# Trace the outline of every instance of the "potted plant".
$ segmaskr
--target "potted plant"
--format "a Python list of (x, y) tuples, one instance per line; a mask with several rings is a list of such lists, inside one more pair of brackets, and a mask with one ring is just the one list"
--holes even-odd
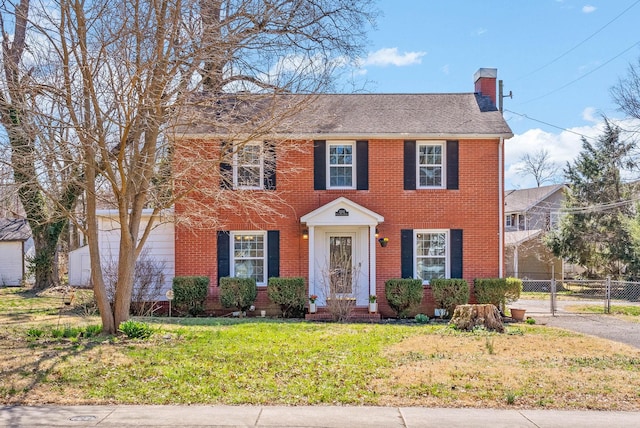
[(309, 313), (316, 313), (317, 310), (316, 305), (316, 301), (318, 298), (318, 296), (314, 294), (309, 296), (309, 303), (310, 301), (309, 309)]
[(383, 238), (379, 238), (378, 241), (381, 246), (382, 247), (386, 247), (389, 241), (389, 238), (385, 237)]
[(376, 313), (377, 311), (377, 296), (375, 295), (370, 295), (369, 298), (369, 312), (372, 313)]

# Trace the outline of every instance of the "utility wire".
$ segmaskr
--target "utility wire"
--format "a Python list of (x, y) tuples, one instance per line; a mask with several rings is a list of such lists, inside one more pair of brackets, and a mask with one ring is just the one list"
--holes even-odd
[(572, 214), (584, 214), (589, 213), (602, 212), (610, 210), (633, 203), (639, 201), (640, 197), (636, 197), (626, 200), (620, 201), (600, 204), (596, 204), (584, 207), (576, 207), (568, 208), (564, 207), (559, 209), (559, 212), (563, 213)]
[(532, 99), (526, 101), (520, 104), (526, 104), (535, 101), (553, 94), (573, 84), (586, 77), (605, 66), (611, 62), (624, 54), (636, 46), (640, 45), (640, 41), (634, 43), (630, 46), (615, 56), (611, 58), (597, 67), (564, 85), (552, 91)]
[(595, 137), (585, 135), (560, 126), (554, 125), (544, 121), (537, 119), (531, 117), (525, 114), (515, 112), (506, 108), (504, 111), (508, 112), (527, 119), (543, 124), (557, 129), (583, 137), (589, 139), (595, 140)]
[(516, 82), (524, 79), (540, 71), (553, 64), (567, 55), (591, 39), (611, 24), (622, 16), (632, 8), (638, 4), (640, 0), (637, 0), (632, 4), (611, 20), (597, 30), (585, 39), (580, 42), (576, 45), (563, 53), (554, 59), (529, 73), (522, 77), (516, 80)]

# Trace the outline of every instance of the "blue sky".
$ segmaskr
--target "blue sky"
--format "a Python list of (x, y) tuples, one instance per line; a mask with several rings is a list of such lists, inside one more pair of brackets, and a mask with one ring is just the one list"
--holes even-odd
[(580, 151), (580, 135), (598, 136), (602, 114), (613, 119), (622, 119), (610, 96), (610, 88), (626, 75), (629, 64), (637, 62), (640, 57), (640, 0), (379, 0), (383, 14), (378, 21), (377, 29), (370, 32), (369, 56), (363, 60), (355, 79), (361, 84), (366, 81), (366, 91), (383, 93), (432, 92), (473, 92), (473, 75), (479, 67), (498, 68), (498, 79), (503, 80), (505, 92), (513, 91), (513, 99), (504, 98), (505, 117), (516, 135), (506, 145), (506, 188), (521, 188), (533, 186), (532, 180), (517, 173), (518, 161), (523, 154), (545, 148), (561, 168)]

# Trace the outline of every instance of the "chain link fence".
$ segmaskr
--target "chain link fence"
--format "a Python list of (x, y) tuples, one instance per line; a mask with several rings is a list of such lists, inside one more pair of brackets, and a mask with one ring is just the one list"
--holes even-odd
[(537, 294), (545, 300), (549, 301), (549, 310), (554, 316), (558, 306), (558, 299), (582, 302), (599, 302), (603, 305), (605, 313), (610, 313), (612, 303), (621, 305), (628, 304), (638, 304), (640, 300), (640, 282), (618, 281), (608, 278), (599, 280), (523, 280), (523, 292)]

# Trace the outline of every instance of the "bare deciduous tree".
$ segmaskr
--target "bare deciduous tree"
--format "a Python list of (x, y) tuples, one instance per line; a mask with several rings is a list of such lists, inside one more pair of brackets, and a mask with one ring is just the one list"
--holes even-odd
[[(67, 128), (56, 126), (60, 123), (52, 118), (58, 113), (55, 103), (50, 102), (52, 82), (48, 80), (46, 59), (49, 55), (45, 47), (41, 48), (34, 39), (29, 40), (28, 33), (30, 6), (29, 0), (22, 0), (16, 4), (3, 2), (0, 12), (0, 29), (2, 33), (2, 55), (3, 79), (0, 91), (0, 120), (6, 131), (11, 152), (10, 163), (13, 173), (15, 188), (31, 229), (35, 248), (35, 256), (31, 264), (35, 279), (35, 289), (42, 289), (59, 283), (58, 268), (58, 240), (68, 224), (67, 213), (73, 209), (83, 189), (79, 181), (82, 177), (75, 151), (69, 145)], [(13, 23), (13, 35), (8, 32), (6, 22)]]
[(612, 87), (610, 91), (611, 95), (619, 110), (631, 118), (640, 119), (640, 57), (636, 64), (629, 64), (627, 76), (619, 79), (617, 84)]
[(540, 149), (532, 154), (528, 153), (524, 154), (518, 161), (522, 164), (518, 169), (519, 174), (525, 176), (531, 175), (535, 179), (537, 188), (546, 183), (553, 183), (557, 181), (558, 169), (558, 164), (551, 160), (549, 152), (545, 149)]
[[(247, 0), (99, 0), (88, 2), (77, 0), (57, 0), (46, 6), (39, 4), (32, 27), (37, 41), (48, 48), (46, 67), (38, 68), (40, 81), (31, 83), (49, 97), (32, 123), (41, 136), (62, 130), (74, 149), (59, 150), (58, 143), (34, 152), (39, 158), (26, 164), (25, 176), (34, 177), (40, 173), (39, 166), (57, 162), (75, 171), (73, 185), (83, 184), (87, 220), (76, 218), (70, 206), (64, 212), (83, 228), (90, 251), (92, 282), (105, 333), (114, 333), (129, 314), (133, 290), (136, 261), (161, 212), (176, 203), (188, 207), (185, 212), (202, 226), (220, 223), (225, 209), (245, 210), (265, 216), (282, 213), (265, 210), (266, 202), (278, 199), (278, 191), (234, 191), (232, 198), (223, 184), (235, 186), (252, 177), (229, 176), (227, 167), (245, 156), (277, 126), (311, 104), (314, 94), (328, 89), (337, 68), (361, 52), (365, 24), (373, 18), (372, 0), (297, 0), (270, 2)], [(101, 262), (96, 209), (107, 206), (116, 210), (120, 237), (116, 288), (112, 306), (105, 285)], [(293, 141), (277, 141), (261, 147), (265, 170), (274, 168), (277, 159), (279, 173), (287, 169), (287, 151), (300, 149)], [(210, 142), (190, 138), (190, 130), (203, 125), (214, 131)], [(151, 221), (142, 221), (144, 210), (151, 210)], [(296, 92), (297, 96), (280, 96)]]

